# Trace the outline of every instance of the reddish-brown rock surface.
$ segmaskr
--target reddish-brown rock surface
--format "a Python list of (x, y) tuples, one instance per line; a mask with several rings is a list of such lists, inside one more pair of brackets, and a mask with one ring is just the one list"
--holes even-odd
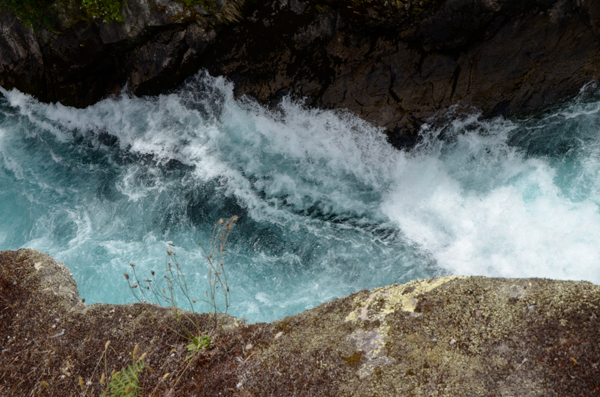
[[(82, 302), (67, 267), (34, 250), (0, 251), (0, 396), (42, 396), (99, 395), (102, 390), (101, 375), (129, 365), (135, 344), (139, 345), (137, 357), (144, 353), (147, 366), (139, 376), (144, 396), (538, 396), (542, 397), (599, 396), (600, 389), (600, 287), (587, 282), (556, 281), (543, 279), (496, 279), (481, 277), (454, 277), (417, 281), (360, 292), (270, 324), (245, 324), (226, 316), (224, 331), (213, 334), (211, 346), (185, 363), (187, 341), (170, 330), (177, 325), (170, 315), (171, 311), (154, 306), (97, 304), (88, 306)], [(207, 329), (207, 315), (194, 317), (200, 329)]]

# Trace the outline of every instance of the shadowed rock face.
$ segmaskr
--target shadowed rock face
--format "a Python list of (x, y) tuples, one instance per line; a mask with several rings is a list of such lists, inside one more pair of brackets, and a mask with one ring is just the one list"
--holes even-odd
[[(90, 381), (89, 392), (100, 393), (100, 371), (94, 371), (107, 340), (111, 340), (107, 367), (119, 369), (130, 361), (127, 354), (138, 343), (153, 370), (144, 372), (140, 377), (144, 395), (166, 395), (172, 387), (175, 395), (281, 396), (285, 395), (378, 396), (440, 395), (457, 396), (597, 396), (600, 392), (600, 325), (599, 321), (600, 287), (586, 282), (573, 282), (538, 279), (493, 279), (481, 277), (454, 277), (417, 281), (360, 292), (270, 324), (244, 324), (230, 317), (225, 331), (213, 337), (212, 349), (202, 351), (186, 369), (186, 341), (170, 331), (169, 310), (151, 306), (98, 304), (87, 307), (78, 296), (76, 286), (65, 266), (34, 250), (0, 251), (0, 350), (0, 392), (4, 395), (27, 395), (42, 390), (41, 380), (50, 386), (43, 391), (56, 396), (78, 393), (77, 376)], [(207, 326), (205, 315), (196, 317), (201, 327)], [(159, 381), (167, 372), (175, 375)], [(185, 373), (177, 384), (174, 378)]]
[(190, 8), (171, 0), (128, 0), (122, 11), (124, 21), (108, 23), (87, 18), (77, 6), (60, 10), (60, 31), (51, 32), (42, 28), (37, 31), (24, 26), (9, 13), (0, 12), (0, 85), (7, 89), (15, 88), (35, 96), (42, 101), (51, 102), (57, 101), (69, 106), (86, 107), (113, 93), (117, 93), (127, 84), (130, 91), (137, 95), (154, 94), (176, 86), (198, 69), (197, 59), (208, 43), (214, 39), (218, 26), (236, 14), (236, 0), (225, 1), (217, 0), (206, 1), (209, 6), (196, 5)]
[(201, 68), (207, 68), (213, 75), (226, 75), (235, 82), (237, 95), (249, 95), (272, 105), (284, 94), (306, 99), (306, 104), (327, 108), (347, 108), (365, 119), (385, 128), (392, 143), (399, 147), (413, 143), (419, 126), (436, 112), (458, 103), (481, 110), (486, 117), (536, 111), (560, 99), (575, 95), (583, 85), (595, 79), (600, 69), (600, 3), (585, 0), (440, 0), (389, 2), (362, 2), (359, 6), (348, 0), (305, 2), (298, 0), (262, 0), (244, 5), (240, 23), (222, 23), (242, 8), (232, 0), (211, 2), (208, 9), (202, 6), (187, 7), (171, 0), (129, 0), (123, 11), (125, 22), (108, 24), (88, 19), (72, 4), (62, 11), (61, 32), (36, 31), (24, 27), (9, 14), (0, 14), (0, 85), (33, 94), (41, 100), (82, 107), (92, 104), (108, 94), (118, 92), (125, 84), (135, 95), (149, 95), (167, 91)]
[(323, 8), (323, 12), (306, 13), (307, 4), (300, 8), (292, 1), (281, 0), (255, 8), (242, 24), (228, 27), (217, 36), (215, 44), (209, 51), (212, 57), (206, 64), (212, 74), (225, 74), (235, 81), (237, 93), (252, 95), (266, 102), (286, 93), (306, 98), (308, 104), (329, 108), (347, 108), (387, 130), (392, 142), (400, 146), (411, 141), (419, 126), (437, 111), (457, 103), (483, 110), (484, 116), (505, 115), (538, 110), (560, 99), (576, 94), (583, 85), (596, 77), (600, 67), (598, 32), (600, 3), (587, 1), (485, 0), (466, 1), (457, 0), (418, 2), (406, 1), (400, 9), (371, 2), (357, 9), (348, 2), (333, 2)]

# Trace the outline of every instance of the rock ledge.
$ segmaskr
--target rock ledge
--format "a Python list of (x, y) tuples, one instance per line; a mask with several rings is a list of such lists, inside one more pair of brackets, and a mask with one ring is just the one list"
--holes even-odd
[[(98, 304), (87, 306), (79, 298), (75, 284), (65, 266), (34, 250), (0, 251), (0, 277), (0, 374), (2, 395), (26, 395), (40, 393), (61, 396), (80, 392), (78, 376), (89, 383), (86, 387), (91, 394), (100, 394), (99, 372), (95, 370), (107, 340), (111, 341), (107, 365), (118, 370), (129, 362), (128, 354), (136, 343), (147, 353), (149, 369), (140, 376), (144, 395), (166, 395), (172, 389), (173, 395), (300, 396), (597, 396), (600, 391), (600, 326), (599, 321), (600, 287), (587, 282), (558, 281), (543, 279), (500, 279), (480, 277), (450, 277), (419, 281), (362, 291), (272, 323), (247, 324), (231, 318), (224, 332), (213, 336), (212, 348), (201, 352), (187, 370), (184, 363), (186, 341), (169, 330), (173, 323), (168, 310), (153, 306)], [(160, 382), (165, 373), (185, 374), (178, 383), (173, 375)], [(197, 320), (201, 327), (206, 325), (207, 315), (199, 315)]]

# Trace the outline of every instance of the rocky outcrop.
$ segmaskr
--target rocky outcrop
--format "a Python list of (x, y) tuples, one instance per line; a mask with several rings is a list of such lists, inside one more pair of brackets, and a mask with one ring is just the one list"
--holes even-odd
[[(0, 14), (0, 85), (8, 89), (15, 87), (44, 101), (59, 101), (64, 104), (84, 107), (125, 86), (136, 95), (156, 94), (173, 88), (201, 68), (207, 68), (213, 75), (226, 75), (235, 82), (237, 95), (247, 94), (267, 103), (275, 103), (284, 94), (306, 99), (308, 105), (330, 108), (345, 108), (386, 129), (392, 142), (399, 146), (412, 143), (419, 126), (439, 110), (458, 103), (481, 110), (486, 117), (535, 111), (564, 98), (575, 95), (584, 84), (596, 79), (600, 66), (600, 3), (589, 0), (409, 0), (396, 2), (339, 0), (312, 2), (297, 0), (274, 0), (248, 1), (244, 7), (232, 0), (207, 1), (210, 6), (186, 7), (172, 0), (129, 0), (123, 10), (124, 22), (105, 23), (84, 18), (73, 0), (70, 9), (64, 10), (59, 32), (37, 31), (24, 27), (9, 14)], [(238, 9), (241, 13), (240, 23), (228, 23), (236, 19)]]
[(47, 102), (60, 102), (68, 106), (86, 107), (112, 93), (118, 93), (125, 85), (136, 95), (153, 94), (178, 85), (187, 77), (197, 71), (198, 57), (215, 37), (219, 26), (238, 17), (237, 0), (206, 0), (206, 6), (199, 4), (189, 7), (171, 0), (128, 0), (122, 11), (123, 21), (108, 23), (88, 17), (78, 7), (79, 2), (75, 1), (60, 3), (64, 9), (57, 10), (60, 19), (57, 31), (49, 31), (43, 28), (27, 28), (11, 14), (6, 12), (0, 12), (0, 85), (7, 89), (16, 88)]
[[(600, 326), (599, 321), (600, 287), (586, 282), (557, 281), (542, 279), (495, 279), (480, 277), (451, 277), (417, 281), (360, 292), (270, 324), (246, 324), (231, 319), (223, 332), (214, 335), (211, 347), (186, 363), (186, 341), (168, 329), (175, 324), (169, 316), (169, 309), (138, 305), (85, 305), (77, 295), (76, 287), (66, 268), (48, 256), (32, 250), (0, 251), (0, 374), (2, 395), (25, 395), (40, 393), (59, 396), (80, 393), (82, 388), (91, 394), (98, 394), (102, 386), (99, 382), (106, 341), (111, 340), (106, 367), (118, 369), (130, 362), (128, 354), (137, 343), (147, 355), (148, 368), (139, 376), (145, 395), (219, 395), (246, 396), (493, 396), (597, 396), (600, 392)], [(196, 316), (200, 328), (206, 326), (206, 316)]]

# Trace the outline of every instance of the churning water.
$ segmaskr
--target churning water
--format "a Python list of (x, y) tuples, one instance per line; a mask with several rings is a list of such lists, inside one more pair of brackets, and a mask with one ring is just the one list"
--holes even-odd
[(199, 74), (175, 93), (154, 98), (115, 97), (82, 110), (41, 103), (17, 91), (4, 91), (0, 106), (0, 249), (34, 248), (50, 254), (70, 267), (87, 302), (120, 303), (134, 301), (123, 276), (134, 262), (140, 277), (164, 268), (167, 243), (172, 243), (195, 295), (203, 296), (206, 289), (206, 266), (197, 242), (208, 242), (215, 222), (222, 217), (241, 216), (228, 246), (226, 267), (232, 294), (232, 314), (254, 321), (271, 321), (361, 289), (450, 274), (600, 280), (600, 100), (588, 93), (537, 118), (515, 121), (501, 119), (482, 121), (477, 115), (463, 116), (448, 113), (439, 127), (424, 126), (421, 143), (411, 152), (397, 151), (387, 144), (381, 131), (346, 112), (312, 110), (286, 99), (275, 112), (250, 101), (233, 99), (232, 86), (223, 79)]

